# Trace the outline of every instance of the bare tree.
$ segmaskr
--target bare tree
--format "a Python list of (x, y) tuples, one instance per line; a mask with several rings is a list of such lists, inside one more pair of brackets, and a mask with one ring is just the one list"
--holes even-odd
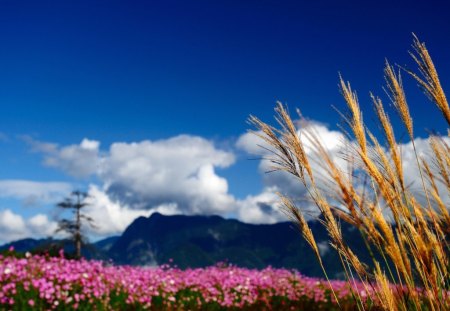
[(57, 204), (59, 208), (72, 210), (74, 217), (73, 219), (61, 219), (58, 223), (58, 227), (56, 231), (57, 232), (63, 231), (68, 233), (75, 245), (76, 258), (81, 258), (81, 249), (82, 243), (85, 237), (82, 231), (82, 224), (86, 223), (92, 227), (95, 227), (93, 219), (80, 211), (85, 207), (89, 205), (86, 201), (88, 197), (87, 193), (79, 191), (73, 191), (70, 196), (63, 201)]

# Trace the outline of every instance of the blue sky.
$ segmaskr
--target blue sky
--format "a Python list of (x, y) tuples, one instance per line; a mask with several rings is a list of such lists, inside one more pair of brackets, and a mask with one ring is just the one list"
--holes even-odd
[[(131, 216), (152, 211), (159, 206), (176, 206), (171, 212), (192, 213), (216, 213), (255, 222), (263, 221), (261, 217), (240, 216), (236, 209), (198, 207), (213, 204), (205, 193), (211, 185), (225, 205), (255, 203), (261, 194), (273, 198), (262, 190), (268, 187), (267, 177), (261, 172), (261, 165), (239, 142), (249, 127), (246, 121), (250, 113), (268, 121), (272, 120), (273, 108), (277, 100), (302, 110), (305, 116), (325, 125), (329, 132), (337, 129), (338, 118), (330, 105), (345, 108), (337, 87), (339, 71), (357, 91), (368, 123), (372, 121), (368, 91), (382, 95), (384, 60), (415, 68), (406, 51), (411, 49), (412, 31), (426, 43), (438, 69), (444, 89), (450, 84), (450, 21), (444, 1), (389, 2), (381, 1), (104, 1), (89, 1), (2, 1), (0, 5), (0, 143), (0, 209), (3, 222), (23, 222), (26, 228), (34, 218), (35, 231), (8, 228), (2, 233), (6, 240), (30, 234), (40, 235), (56, 215), (51, 207), (70, 189), (81, 188), (103, 196), (104, 204), (116, 204), (117, 217), (131, 209)], [(405, 87), (408, 93), (417, 136), (426, 137), (426, 130), (446, 131), (446, 125), (436, 110), (415, 87), (415, 83), (405, 76)], [(183, 160), (175, 157), (184, 145), (201, 150)], [(187, 190), (193, 175), (207, 179), (196, 191)], [(169, 170), (184, 160), (185, 176), (179, 180)], [(122, 224), (100, 232), (100, 236), (119, 232)], [(159, 152), (164, 160), (168, 153), (173, 155), (172, 163), (151, 158)], [(407, 141), (396, 117), (391, 115), (400, 137)], [(160, 193), (178, 181), (180, 186), (158, 197)], [(160, 168), (146, 170), (150, 165), (145, 159), (159, 163)], [(156, 188), (152, 184), (159, 175), (162, 179)], [(151, 189), (161, 189), (150, 198)], [(144, 166), (132, 170), (128, 164)], [(139, 189), (145, 181), (149, 188)], [(281, 220), (268, 215), (270, 221)], [(129, 158), (119, 160), (125, 153)]]

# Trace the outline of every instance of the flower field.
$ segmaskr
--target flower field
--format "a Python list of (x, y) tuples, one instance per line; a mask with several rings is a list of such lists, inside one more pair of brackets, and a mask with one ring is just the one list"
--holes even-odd
[[(101, 261), (69, 260), (62, 257), (48, 257), (28, 254), (23, 258), (0, 256), (0, 309), (13, 310), (33, 309), (38, 310), (172, 310), (231, 310), (235, 309), (258, 310), (339, 310), (326, 281), (302, 276), (298, 272), (281, 269), (267, 268), (263, 270), (252, 270), (229, 266), (217, 266), (201, 269), (192, 269), (182, 270), (168, 266), (149, 268), (109, 265)], [(347, 282), (333, 281), (333, 287), (344, 310), (352, 310), (356, 308)], [(354, 284), (356, 290), (364, 297), (366, 293), (360, 284)]]

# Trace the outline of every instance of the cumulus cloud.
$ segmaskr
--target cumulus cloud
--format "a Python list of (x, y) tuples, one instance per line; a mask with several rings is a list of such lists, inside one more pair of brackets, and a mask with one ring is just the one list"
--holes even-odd
[[(44, 206), (49, 204), (52, 205), (59, 201), (72, 191), (72, 185), (64, 182), (39, 182), (23, 180), (0, 180), (0, 198), (12, 198), (21, 201), (22, 205), (29, 207)], [(30, 217), (26, 218), (9, 208), (4, 208), (0, 210), (0, 242), (4, 243), (29, 237), (38, 238), (43, 238), (54, 235), (57, 225), (55, 221), (49, 219), (47, 215), (41, 213)]]
[[(294, 199), (305, 212), (307, 216), (313, 217), (317, 216), (317, 208), (309, 200), (307, 189), (295, 178), (286, 172), (280, 171), (273, 171), (273, 164), (271, 160), (274, 156), (272, 147), (254, 133), (249, 132), (240, 136), (237, 141), (236, 146), (250, 154), (261, 157), (259, 165), (259, 171), (265, 186), (265, 192), (272, 192), (273, 194), (277, 191)], [(300, 129), (297, 133), (304, 145), (306, 154), (310, 160), (313, 172), (315, 173), (319, 187), (326, 187), (328, 180), (320, 162), (318, 161), (311, 143), (307, 138), (306, 131), (312, 132), (318, 137), (330, 155), (342, 170), (346, 169), (345, 161), (342, 158), (342, 153), (348, 148), (349, 142), (341, 132), (328, 129), (326, 125), (312, 120), (307, 126)], [(279, 209), (279, 206), (271, 204), (273, 209)]]
[(0, 180), (0, 197), (6, 198), (8, 197), (21, 200), (23, 205), (28, 206), (33, 206), (35, 205), (53, 203), (60, 199), (72, 190), (72, 185), (64, 182), (39, 182), (23, 180)]
[(43, 238), (54, 235), (57, 225), (55, 221), (50, 221), (46, 215), (38, 214), (25, 220), (21, 215), (15, 213), (9, 209), (4, 209), (0, 211), (0, 242), (5, 243), (20, 239), (31, 237), (38, 238)]
[(137, 143), (116, 143), (111, 145), (108, 155), (103, 158), (99, 176), (105, 184), (105, 188), (109, 195), (135, 208), (143, 208), (152, 209), (164, 204), (176, 205), (184, 214), (221, 213), (233, 206), (234, 199), (228, 192), (228, 184), (226, 179), (217, 175), (215, 169), (229, 167), (235, 160), (233, 153), (218, 149), (208, 140), (196, 136), (181, 135), (170, 139), (154, 141), (144, 141)]
[(59, 147), (57, 144), (35, 140), (27, 135), (22, 138), (30, 145), (32, 151), (42, 153), (44, 154), (44, 165), (62, 170), (69, 175), (78, 178), (87, 177), (97, 172), (100, 161), (99, 151), (100, 143), (94, 140), (90, 140), (86, 138), (82, 140), (80, 144), (76, 144), (62, 147)]
[(236, 161), (233, 153), (216, 148), (212, 142), (201, 137), (186, 135), (181, 135), (172, 138), (154, 141), (147, 140), (139, 142), (125, 143), (115, 143), (100, 157), (100, 143), (94, 140), (84, 139), (79, 145), (59, 146), (52, 143), (36, 141), (28, 137), (26, 140), (33, 150), (44, 154), (44, 164), (61, 170), (72, 176), (79, 177), (85, 177), (94, 174), (104, 183), (103, 187), (111, 198), (135, 209), (152, 209), (163, 206), (175, 208), (187, 214), (221, 213), (233, 206), (234, 198), (228, 192), (228, 181), (216, 173), (216, 168), (227, 168)]
[(249, 154), (254, 155), (263, 156), (269, 154), (268, 150), (272, 148), (262, 139), (258, 135), (264, 134), (260, 131), (254, 132), (249, 131), (241, 135), (236, 142), (236, 147), (243, 150)]
[(260, 194), (247, 196), (245, 199), (237, 202), (237, 218), (244, 222), (251, 223), (274, 223), (282, 221), (286, 221), (286, 216), (282, 212), (278, 197), (276, 193), (278, 189), (275, 187), (266, 187)]
[[(424, 205), (426, 204), (426, 198), (423, 193), (422, 183), (416, 160), (416, 156), (412, 142), (399, 145), (401, 152), (405, 183), (409, 188), (410, 191), (415, 195), (416, 199)], [(426, 162), (433, 168), (434, 166), (434, 158), (432, 150), (430, 146), (428, 138), (416, 138), (414, 142), (415, 143), (418, 156)], [(441, 198), (446, 205), (450, 207), (450, 194), (442, 182), (436, 182)], [(446, 144), (450, 146), (450, 138), (445, 136), (440, 137)]]
[(27, 230), (25, 222), (21, 216), (12, 212), (11, 210), (8, 209), (0, 211), (0, 228), (1, 236), (3, 241), (8, 241), (23, 238), (27, 236)]
[[(301, 140), (305, 148), (305, 151), (313, 165), (316, 164), (316, 170), (320, 166), (314, 157), (314, 152), (311, 141), (307, 137), (307, 132), (311, 132), (318, 137), (331, 156), (337, 161), (340, 166), (345, 164), (341, 157), (341, 153), (348, 147), (349, 142), (344, 135), (340, 131), (330, 130), (325, 124), (311, 120), (307, 125), (298, 130), (297, 133)], [(260, 132), (252, 133), (251, 131), (240, 136), (236, 143), (236, 146), (250, 154), (256, 155), (262, 157), (259, 168), (261, 173), (272, 171), (272, 164), (270, 160), (273, 156), (273, 148), (270, 146), (262, 139), (258, 135), (263, 134)], [(269, 177), (271, 174), (267, 174)]]
[(100, 187), (91, 187), (89, 191), (98, 197), (95, 203), (98, 211), (108, 212), (111, 216), (106, 225), (99, 229), (99, 233), (116, 232), (122, 230), (131, 220), (140, 215), (148, 215), (152, 212), (157, 211), (167, 214), (230, 214), (236, 209), (236, 199), (229, 193), (227, 180), (218, 174), (216, 170), (227, 168), (235, 162), (235, 153), (217, 148), (212, 141), (197, 136), (181, 135), (172, 138), (152, 141), (148, 140), (127, 143), (123, 142), (114, 143), (100, 155), (100, 145), (97, 141), (85, 139), (78, 145), (60, 146), (52, 143), (36, 141), (30, 138), (26, 139), (32, 150), (43, 154), (45, 165), (55, 167), (73, 176), (82, 177), (94, 173), (100, 183)]
[[(86, 139), (79, 145), (61, 146), (50, 143), (33, 141), (29, 142), (36, 151), (44, 154), (45, 164), (60, 168), (67, 173), (73, 175), (73, 168), (80, 172), (90, 172), (95, 169), (90, 164), (97, 163), (95, 173), (102, 186), (91, 186), (89, 192), (95, 200), (88, 210), (93, 219), (102, 219), (102, 223), (98, 225), (97, 234), (104, 235), (121, 232), (134, 218), (157, 211), (166, 214), (216, 214), (224, 216), (233, 215), (243, 221), (251, 223), (272, 223), (286, 219), (277, 203), (276, 191), (298, 192), (298, 184), (280, 173), (263, 174), (266, 186), (260, 194), (250, 195), (240, 201), (229, 193), (228, 181), (217, 173), (217, 169), (227, 168), (235, 162), (234, 152), (219, 149), (210, 141), (198, 136), (180, 135), (172, 138), (153, 141), (148, 140), (128, 143), (113, 143), (100, 157), (99, 142)], [(246, 134), (239, 138), (237, 144), (240, 148), (253, 153), (259, 150), (257, 136)], [(260, 171), (263, 172), (269, 169), (269, 161), (263, 160), (260, 165)], [(331, 133), (330, 141), (335, 141), (337, 134)], [(326, 134), (323, 126), (317, 128)]]
[(43, 237), (54, 236), (58, 225), (55, 221), (51, 220), (49, 220), (48, 216), (43, 214), (38, 214), (24, 221), (27, 225), (27, 228), (30, 233), (30, 236), (37, 237)]
[(95, 234), (101, 236), (108, 236), (122, 233), (131, 222), (140, 216), (149, 216), (149, 211), (145, 210), (138, 210), (129, 208), (129, 206), (120, 203), (120, 202), (112, 200), (107, 194), (95, 185), (90, 185), (88, 192), (89, 197), (88, 201), (89, 205), (84, 208), (84, 213), (88, 215), (94, 219), (96, 228), (90, 231)]
[[(60, 169), (73, 176), (86, 176), (94, 173), (100, 185), (90, 185), (89, 192), (93, 199), (92, 204), (86, 210), (93, 219), (101, 219), (94, 234), (102, 236), (120, 233), (138, 216), (147, 216), (156, 211), (165, 214), (216, 214), (224, 216), (233, 216), (248, 223), (271, 223), (288, 220), (281, 210), (276, 192), (280, 192), (293, 198), (304, 211), (311, 217), (317, 216), (317, 208), (309, 201), (306, 188), (291, 176), (283, 172), (265, 173), (272, 170), (270, 148), (259, 138), (250, 132), (239, 137), (236, 143), (236, 147), (250, 154), (260, 156), (259, 170), (264, 186), (260, 193), (249, 195), (243, 199), (237, 199), (229, 192), (228, 181), (217, 171), (230, 167), (236, 160), (233, 152), (217, 148), (213, 142), (198, 136), (182, 135), (166, 139), (114, 143), (106, 150), (100, 151), (100, 143), (94, 140), (84, 139), (79, 145), (61, 146), (50, 143), (33, 141), (29, 142), (33, 149), (44, 154), (44, 163)], [(312, 131), (318, 136), (332, 157), (342, 170), (347, 170), (347, 164), (342, 155), (352, 143), (341, 132), (329, 129), (326, 125), (318, 122), (310, 122), (308, 126), (299, 130), (298, 134), (304, 143), (306, 152), (316, 173), (319, 187), (328, 188), (328, 181), (310, 143), (306, 138), (305, 130)], [(401, 145), (404, 162), (405, 176), (408, 182), (417, 183), (418, 177), (411, 142)], [(415, 141), (420, 154), (431, 160), (427, 139), (419, 139)], [(2, 189), (0, 182), (0, 197)]]
[[(269, 159), (273, 158), (272, 148), (266, 144), (263, 140), (253, 133), (245, 133), (237, 141), (236, 146), (250, 154), (258, 156), (262, 158), (259, 164), (259, 170), (264, 182), (265, 189), (260, 197), (268, 197), (272, 192), (278, 191), (292, 198), (297, 201), (297, 205), (305, 211), (307, 215), (313, 216), (317, 216), (317, 209), (308, 199), (308, 195), (306, 189), (299, 181), (285, 172), (278, 171), (272, 172), (274, 166)], [(310, 141), (306, 138), (305, 131), (312, 131), (319, 138), (331, 157), (342, 171), (346, 172), (348, 169), (348, 164), (343, 155), (348, 153), (348, 147), (355, 143), (349, 140), (341, 132), (337, 131), (331, 130), (324, 124), (312, 121), (306, 127), (299, 130), (298, 134), (305, 147), (305, 151), (311, 163), (312, 169), (315, 174), (317, 185), (323, 189), (328, 189), (330, 185), (330, 181), (323, 169), (321, 163), (317, 160)], [(425, 204), (420, 174), (417, 165), (413, 145), (411, 141), (403, 144), (399, 144), (402, 156), (405, 181), (413, 195), (421, 202)], [(434, 161), (428, 138), (415, 138), (415, 143), (419, 157), (431, 165)], [(438, 183), (439, 191), (444, 201), (450, 204), (450, 199), (447, 191), (443, 184)], [(252, 210), (255, 219), (266, 217), (255, 206)], [(450, 145), (450, 138), (443, 136), (442, 139)], [(259, 197), (260, 196), (250, 197), (249, 202)], [(276, 205), (269, 203), (274, 210)], [(356, 187), (362, 187), (362, 185), (355, 184)], [(242, 215), (239, 217), (246, 217)]]

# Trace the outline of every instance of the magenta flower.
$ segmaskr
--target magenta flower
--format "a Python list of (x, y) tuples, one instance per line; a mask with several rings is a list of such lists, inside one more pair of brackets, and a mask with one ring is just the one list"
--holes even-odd
[[(291, 302), (307, 301), (311, 303), (336, 304), (335, 298), (330, 294), (328, 283), (321, 279), (306, 277), (293, 270), (268, 268), (261, 270), (247, 269), (230, 266), (219, 265), (201, 269), (189, 269), (183, 270), (168, 266), (150, 268), (123, 266), (113, 266), (99, 261), (69, 260), (62, 257), (52, 258), (34, 255), (21, 259), (10, 257), (0, 257), (0, 309), (14, 303), (24, 303), (31, 307), (38, 305), (50, 310), (58, 308), (78, 309), (92, 304), (103, 305), (107, 309), (119, 309), (128, 304), (132, 310), (136, 304), (145, 309), (151, 308), (155, 301), (170, 309), (176, 308), (181, 305), (193, 305), (192, 309), (198, 309), (204, 304), (217, 304), (223, 307), (241, 308), (252, 305), (269, 306), (276, 299), (287, 299), (280, 302), (287, 305)], [(362, 297), (371, 297), (371, 290), (356, 282), (351, 289), (346, 282), (332, 281), (339, 300), (352, 300), (352, 291), (358, 291)], [(113, 308), (109, 306), (119, 304)]]

